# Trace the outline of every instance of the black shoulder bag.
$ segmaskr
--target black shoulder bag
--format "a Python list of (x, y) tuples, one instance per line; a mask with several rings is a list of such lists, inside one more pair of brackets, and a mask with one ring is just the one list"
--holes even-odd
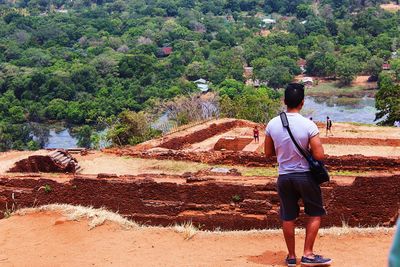
[(296, 141), (290, 129), (289, 124), (286, 113), (282, 112), (280, 115), (283, 127), (286, 128), (294, 144), (298, 150), (303, 156), (307, 161), (309, 163), (310, 169), (311, 174), (316, 183), (319, 184), (329, 181), (330, 178), (327, 170), (323, 162), (318, 160), (314, 159), (310, 152), (301, 147)]

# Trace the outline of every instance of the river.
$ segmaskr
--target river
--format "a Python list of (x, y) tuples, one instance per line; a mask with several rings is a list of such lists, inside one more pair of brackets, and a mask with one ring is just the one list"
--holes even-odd
[(326, 98), (306, 97), (304, 107), (302, 112), (304, 116), (312, 117), (314, 121), (325, 121), (328, 115), (332, 121), (341, 122), (353, 122), (369, 124), (376, 124), (375, 119), (375, 115), (377, 111), (375, 107), (375, 99), (370, 97), (356, 98), (344, 98), (332, 97), (328, 99)]
[[(334, 122), (353, 122), (369, 124), (375, 124), (374, 120), (376, 111), (375, 106), (375, 99), (367, 97), (361, 98), (340, 98), (336, 97), (324, 98), (310, 97), (308, 95), (305, 99), (305, 104), (302, 112), (303, 116), (312, 117), (314, 121), (325, 121), (328, 115)], [(77, 146), (77, 139), (70, 135), (70, 129), (55, 130), (50, 127), (48, 140), (45, 144), (45, 148), (71, 148)], [(167, 123), (167, 117), (165, 114), (152, 126), (157, 128), (162, 124)]]

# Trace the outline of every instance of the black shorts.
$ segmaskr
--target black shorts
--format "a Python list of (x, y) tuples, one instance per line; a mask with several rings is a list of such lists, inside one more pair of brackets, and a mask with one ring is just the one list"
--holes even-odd
[(322, 196), (320, 187), (312, 178), (310, 172), (302, 172), (300, 173), (295, 173), (279, 175), (277, 184), (280, 201), (280, 218), (284, 221), (291, 221), (296, 219), (299, 215), (300, 208), (298, 202), (300, 198), (302, 199), (305, 213), (310, 216), (321, 216), (327, 214), (323, 206)]

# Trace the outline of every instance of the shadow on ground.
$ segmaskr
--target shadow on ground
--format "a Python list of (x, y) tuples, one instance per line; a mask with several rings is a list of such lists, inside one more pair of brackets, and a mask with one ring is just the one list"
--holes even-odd
[(247, 260), (254, 263), (267, 265), (278, 266), (285, 266), (284, 261), (285, 257), (286, 259), (287, 253), (283, 251), (265, 251), (263, 254), (254, 256), (249, 256), (248, 255)]

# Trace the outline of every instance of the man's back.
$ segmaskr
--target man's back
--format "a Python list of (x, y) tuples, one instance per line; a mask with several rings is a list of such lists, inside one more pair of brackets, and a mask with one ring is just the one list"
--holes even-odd
[[(273, 140), (279, 166), (279, 174), (284, 174), (298, 172), (304, 172), (309, 171), (309, 165), (306, 160), (296, 148), (287, 131), (282, 125), (279, 115), (268, 123), (266, 130), (266, 134), (270, 136)], [(298, 113), (287, 113), (290, 128), (299, 145), (308, 150), (310, 138), (318, 134), (319, 132), (315, 123), (309, 120)]]

